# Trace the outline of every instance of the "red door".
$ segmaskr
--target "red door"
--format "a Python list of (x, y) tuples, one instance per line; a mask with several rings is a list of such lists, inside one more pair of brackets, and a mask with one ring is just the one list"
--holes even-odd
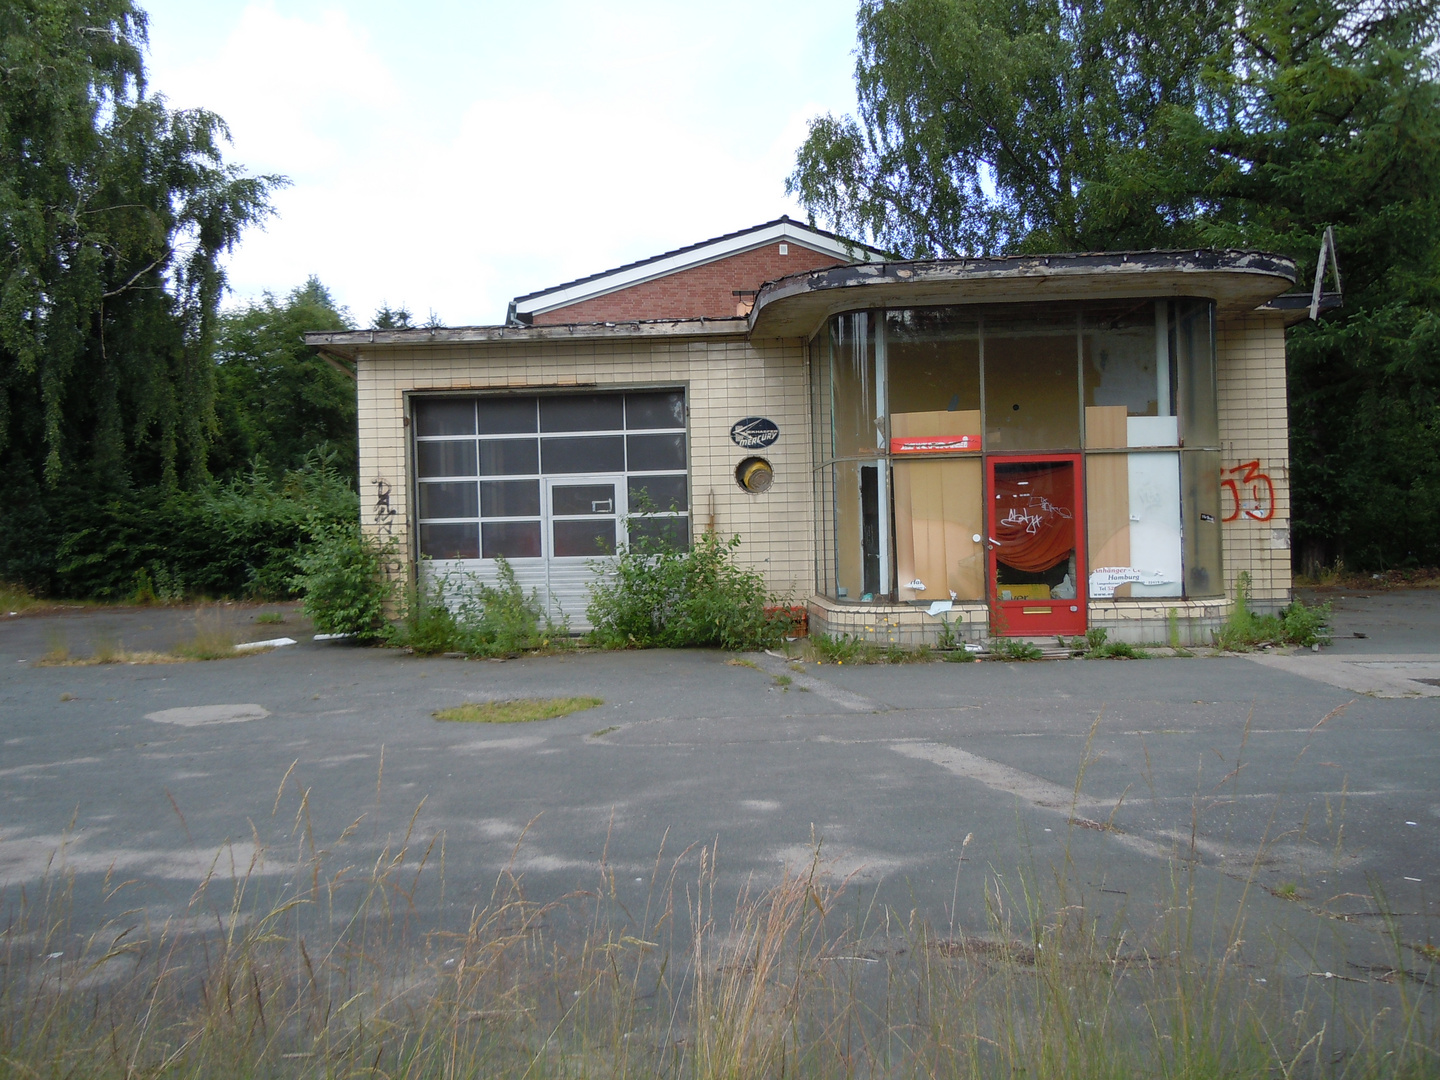
[(988, 571), (993, 633), (999, 636), (1082, 636), (1086, 627), (1086, 581), (1080, 455), (988, 458)]

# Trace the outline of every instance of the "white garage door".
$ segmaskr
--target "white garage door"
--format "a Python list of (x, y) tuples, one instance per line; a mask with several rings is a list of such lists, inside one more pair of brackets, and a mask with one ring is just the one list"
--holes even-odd
[(679, 388), (628, 392), (530, 396), (418, 397), (413, 402), (419, 549), (422, 581), (446, 575), (452, 589), (463, 589), (467, 574), (488, 584), (497, 578), (497, 555), (506, 558), (526, 592), (533, 590), (552, 619), (578, 631), (588, 629), (589, 585), (618, 547), (641, 532), (672, 536), (687, 544), (690, 536), (684, 393)]

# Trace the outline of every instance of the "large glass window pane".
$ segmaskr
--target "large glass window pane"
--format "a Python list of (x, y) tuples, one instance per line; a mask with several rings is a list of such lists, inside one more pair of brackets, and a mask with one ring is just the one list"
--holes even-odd
[(456, 483), (422, 483), (418, 485), (419, 499), (419, 517), (424, 518), (457, 518), (478, 516), (478, 499), (475, 481)]
[(987, 451), (1062, 449), (1080, 446), (1080, 396), (1077, 362), (1077, 324), (1074, 312), (1027, 307), (1020, 310), (986, 316), (984, 326), (985, 434)]
[(652, 549), (682, 551), (690, 546), (689, 518), (685, 515), (667, 517), (630, 518), (627, 523), (629, 542), (634, 545), (647, 545)]
[(615, 518), (592, 520), (558, 520), (553, 522), (554, 555), (558, 557), (593, 557), (613, 553), (615, 549)]
[(1173, 341), (1179, 385), (1180, 432), (1184, 446), (1198, 448), (1219, 448), (1218, 409), (1214, 343), (1211, 318), (1213, 306), (1209, 300), (1183, 300), (1174, 302), (1171, 336)]
[(483, 399), (479, 403), (479, 433), (486, 434), (536, 433), (537, 428), (536, 399), (532, 397), (504, 397)]
[(879, 416), (875, 376), (874, 330), (870, 312), (858, 312), (835, 317), (830, 323), (833, 456), (839, 458), (876, 453), (880, 444), (879, 431), (884, 422)]
[(421, 555), (433, 559), (474, 559), (479, 557), (478, 524), (472, 522), (448, 524), (423, 524), (419, 526), (419, 535)]
[(483, 526), (483, 557), (488, 558), (504, 557), (508, 559), (519, 558), (538, 558), (541, 554), (541, 525), (539, 521), (527, 522), (486, 522)]
[(477, 460), (476, 445), (474, 441), (417, 442), (417, 468), (419, 477), (476, 476)]
[(555, 432), (619, 430), (624, 428), (624, 412), (623, 397), (618, 394), (589, 394), (540, 398), (540, 423), (542, 432)]
[(684, 469), (686, 465), (685, 458), (685, 436), (681, 433), (658, 435), (627, 435), (627, 462), (629, 471), (640, 472)]
[(414, 402), (413, 409), (417, 435), (422, 436), (476, 434), (476, 403), (474, 399), (443, 399), (419, 399)]
[(886, 313), (886, 354), (891, 412), (978, 410), (980, 406), (979, 361), (979, 323), (977, 317), (960, 309), (928, 308), (895, 310)]
[(1090, 454), (1086, 459), (1089, 594), (1092, 598), (1178, 596), (1182, 594), (1182, 556), (1179, 454), (1175, 453), (1150, 453), (1142, 454)]
[(539, 472), (537, 439), (533, 439), (487, 440), (480, 443), (480, 472), (482, 476), (533, 475)]
[(1185, 595), (1189, 597), (1221, 596), (1224, 592), (1224, 578), (1221, 556), (1220, 451), (1186, 451), (1182, 453), (1182, 503), (1184, 534), (1184, 551)]
[(615, 515), (617, 511), (615, 499), (616, 492), (614, 483), (555, 486), (552, 490), (552, 512), (556, 515)]
[(650, 393), (633, 393), (625, 395), (625, 426), (630, 429), (681, 428), (685, 427), (684, 396), (682, 390)]
[(1124, 407), (1126, 416), (1149, 417), (1170, 415), (1168, 357), (1163, 323), (1157, 331), (1157, 308), (1162, 317), (1166, 307), (1150, 299), (1086, 304), (1083, 310), (1082, 338), (1084, 402), (1087, 407)]
[(514, 481), (490, 481), (480, 483), (481, 511), (483, 517), (515, 517), (538, 516), (540, 512), (539, 480), (518, 480)]
[(628, 479), (629, 508), (632, 513), (643, 512), (650, 510), (663, 511), (686, 510), (688, 506), (687, 478), (682, 476), (654, 476), (632, 477)]
[(977, 458), (896, 461), (894, 467), (894, 502), (897, 584), (899, 600), (981, 600), (985, 598), (984, 519), (981, 461)]
[(843, 461), (834, 464), (834, 482), (835, 594), (838, 598), (859, 601), (864, 593), (861, 545), (860, 465), (853, 461)]
[(542, 439), (543, 472), (549, 474), (607, 472), (624, 472), (624, 436), (610, 436)]

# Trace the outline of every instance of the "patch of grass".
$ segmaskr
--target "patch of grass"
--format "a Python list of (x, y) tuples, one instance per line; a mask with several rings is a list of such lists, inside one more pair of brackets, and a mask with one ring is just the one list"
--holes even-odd
[(23, 586), (15, 585), (0, 581), (0, 616), (22, 613), (32, 608), (40, 606), (38, 601)]
[(59, 697), (60, 702), (67, 702), (75, 700), (75, 695), (69, 692), (62, 692)]
[(597, 730), (591, 733), (591, 738), (599, 738), (619, 730), (618, 725), (611, 725)]
[(792, 676), (778, 674), (773, 676), (774, 684), (782, 689), (782, 691), (788, 691), (793, 682)]
[(534, 698), (478, 703), (468, 703), (434, 712), (435, 718), (442, 721), (488, 723), (521, 723), (555, 718), (601, 706), (604, 701), (594, 697), (582, 696), (562, 698)]
[(760, 670), (759, 666), (753, 661), (743, 658), (733, 657), (727, 659), (725, 662), (727, 666), (736, 666), (749, 668), (753, 670)]
[(189, 640), (179, 643), (174, 648), (175, 655), (192, 660), (207, 660), (228, 659), (237, 656), (235, 631), (225, 623), (223, 616), (218, 609), (197, 611), (195, 618), (195, 633)]
[(276, 625), (286, 623), (286, 618), (284, 614), (280, 612), (263, 612), (256, 616), (255, 623), (266, 625)]
[(63, 630), (52, 626), (46, 628), (45, 634), (46, 644), (46, 650), (39, 662), (43, 665), (49, 666), (64, 665), (70, 660), (70, 653), (68, 641)]
[(67, 654), (64, 658), (56, 659), (45, 657), (37, 661), (37, 666), (50, 667), (71, 667), (112, 665), (145, 665), (170, 664), (190, 662), (200, 658), (161, 652), (147, 651), (132, 652), (119, 647), (112, 650), (106, 650), (84, 657), (71, 657)]
[(1084, 655), (1086, 659), (1130, 659), (1141, 660), (1149, 658), (1149, 654), (1141, 648), (1125, 642), (1107, 642), (1108, 632), (1103, 628), (1090, 628), (1084, 640), (1085, 650)]
[(1296, 900), (1299, 898), (1298, 887), (1294, 882), (1284, 882), (1271, 891), (1276, 897), (1287, 900)]
[(944, 662), (953, 663), (968, 663), (977, 661), (977, 655), (970, 651), (962, 648), (957, 650), (942, 653), (941, 658)]
[(824, 663), (847, 664), (895, 664), (929, 662), (934, 658), (933, 650), (927, 645), (909, 648), (892, 643), (882, 644), (843, 634), (837, 635), (813, 634), (808, 638), (817, 660)]

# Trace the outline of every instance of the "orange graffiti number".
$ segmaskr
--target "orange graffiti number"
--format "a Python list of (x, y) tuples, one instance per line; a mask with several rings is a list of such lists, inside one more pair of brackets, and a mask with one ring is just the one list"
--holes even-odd
[(1222, 521), (1231, 522), (1243, 516), (1256, 521), (1267, 521), (1273, 519), (1275, 512), (1275, 491), (1271, 478), (1260, 470), (1260, 462), (1256, 460), (1239, 464), (1225, 471), (1221, 486), (1229, 491), (1231, 508)]

